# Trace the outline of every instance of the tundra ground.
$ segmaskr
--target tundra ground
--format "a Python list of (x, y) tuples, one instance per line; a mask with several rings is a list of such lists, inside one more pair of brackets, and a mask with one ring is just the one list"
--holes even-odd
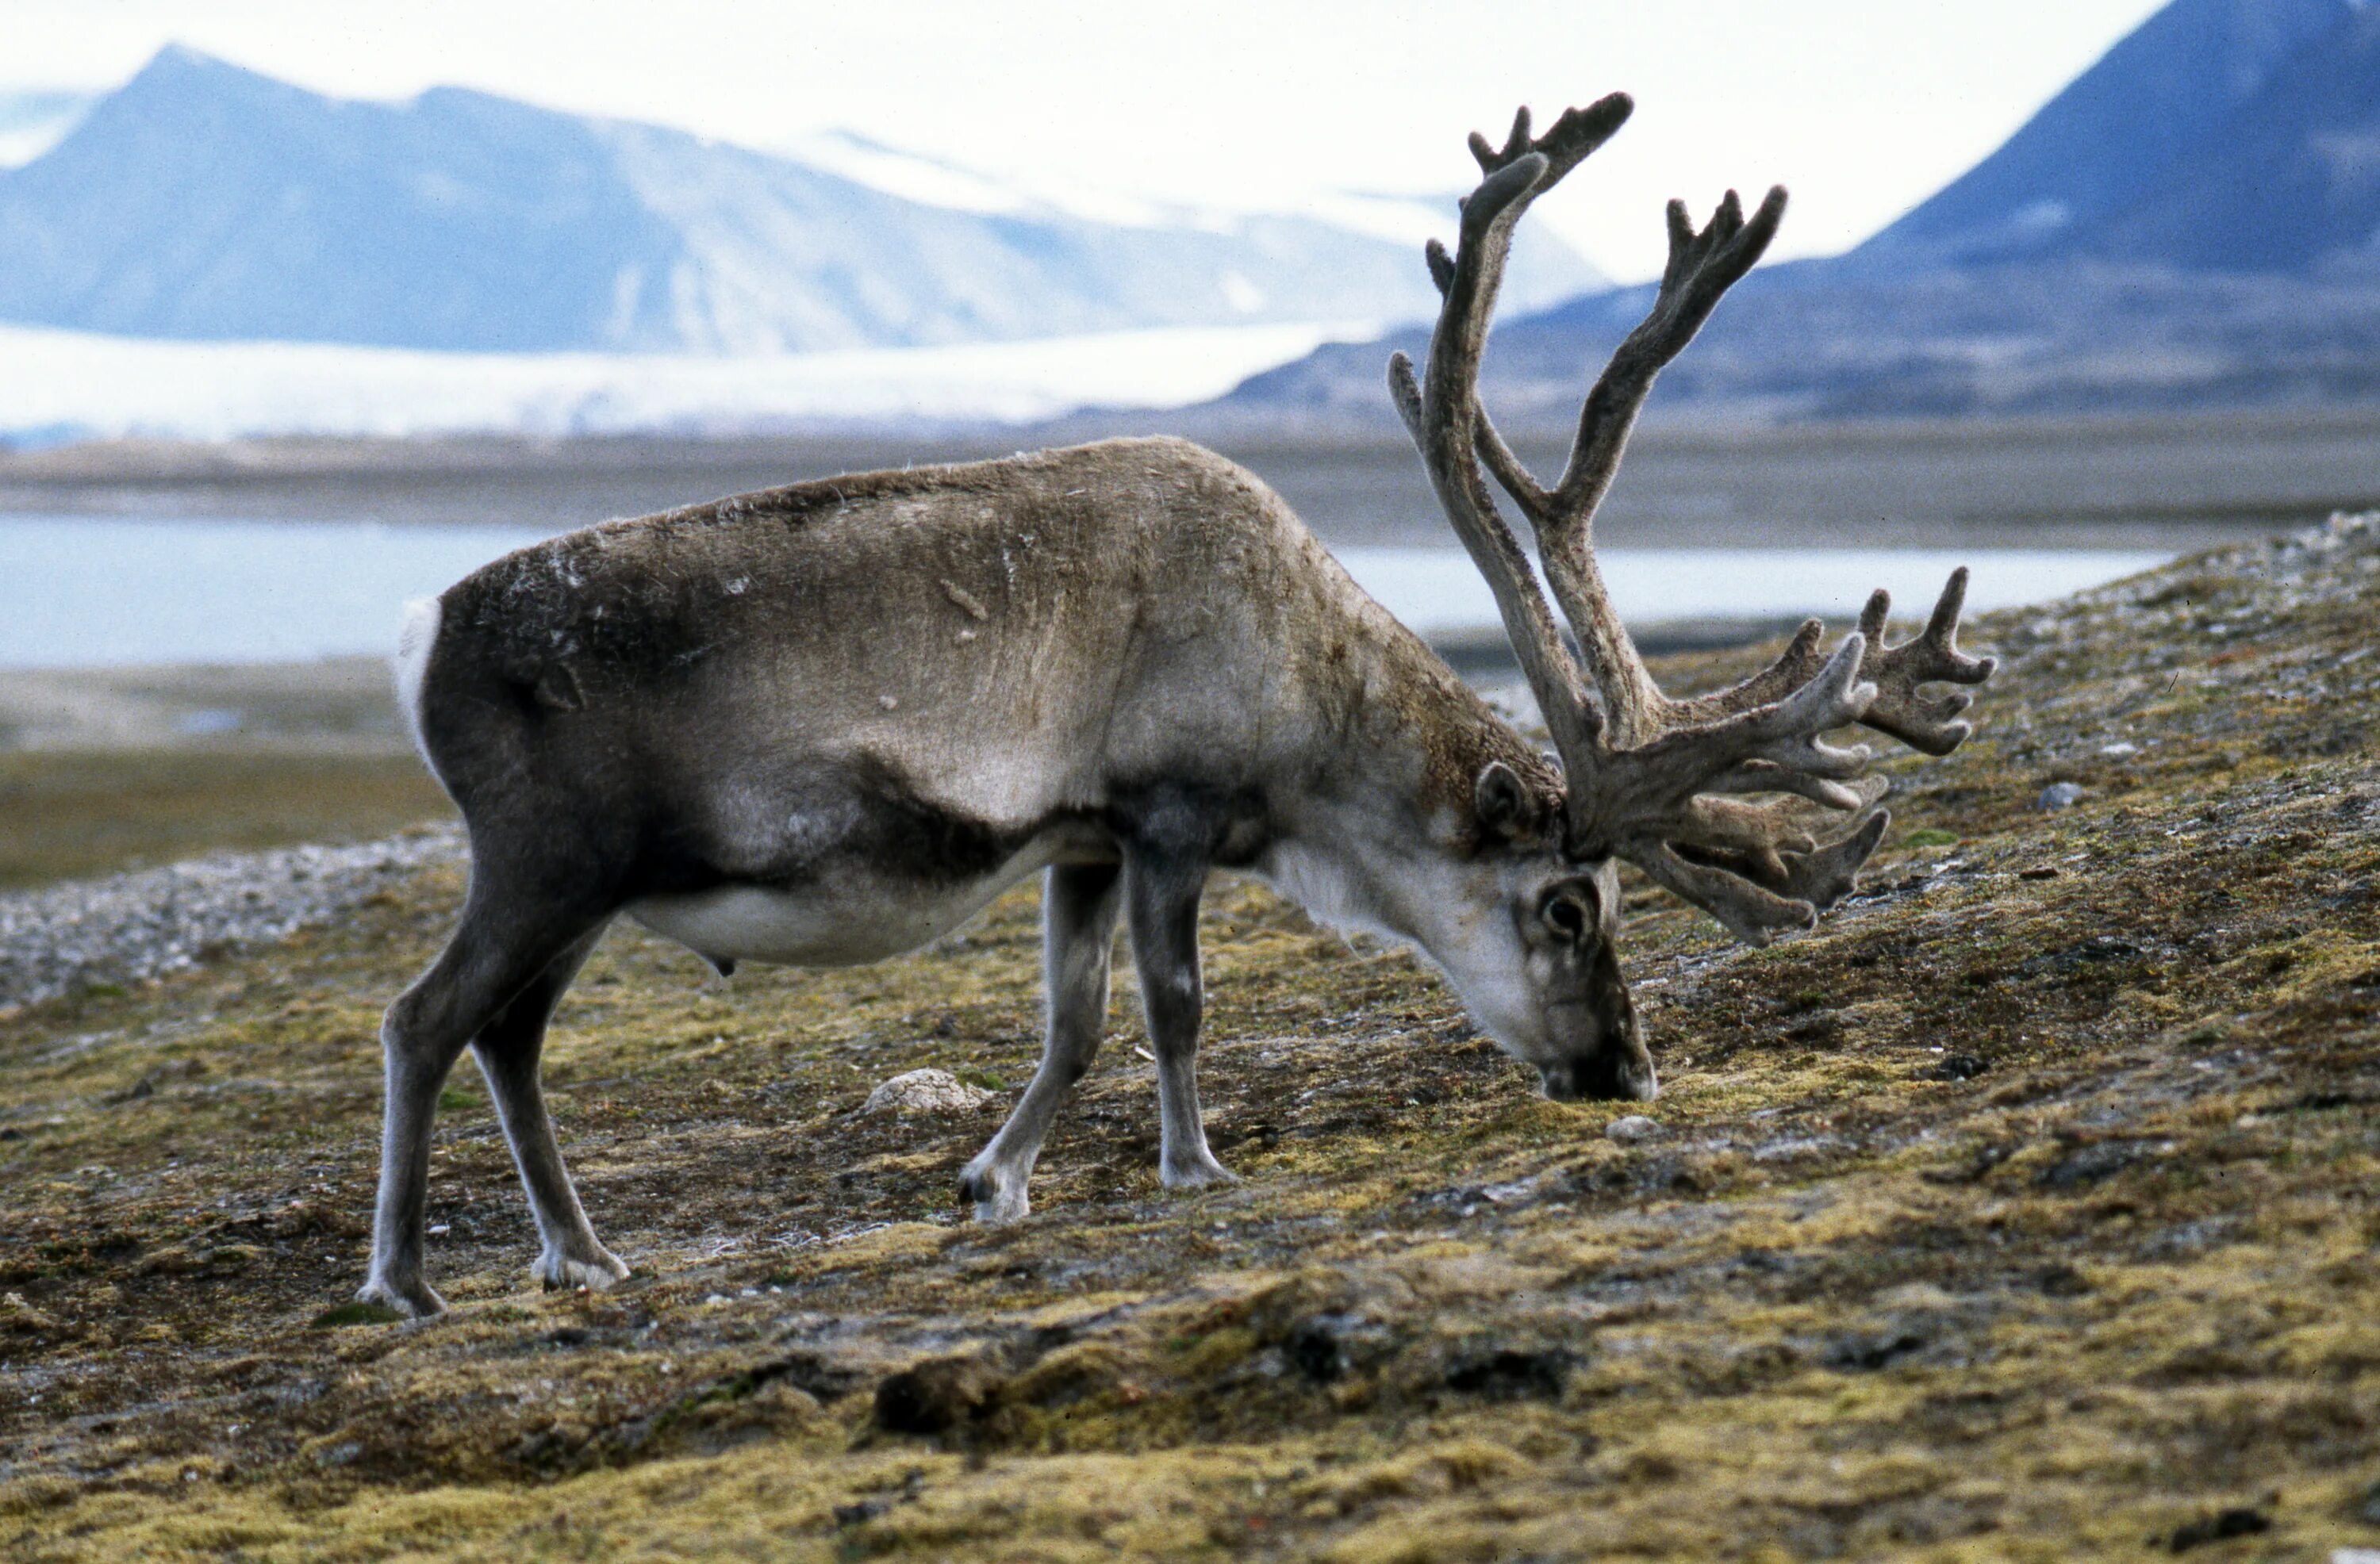
[[(1184, 1197), (1158, 1189), (1153, 1078), (1123, 990), (1109, 1045), (1050, 1141), (1026, 1222), (993, 1231), (960, 1219), (953, 1181), (1020, 1087), (1038, 1049), (1035, 897), (1022, 892), (933, 952), (866, 970), (745, 974), (723, 990), (687, 955), (624, 929), (609, 938), (565, 1003), (548, 1051), (548, 1087), (597, 1230), (640, 1274), (611, 1294), (542, 1295), (525, 1279), (535, 1240), (483, 1092), (464, 1073), (446, 1092), (431, 1187), (431, 1266), (453, 1313), (405, 1327), (346, 1302), (362, 1275), (378, 1119), (377, 1012), (437, 948), (461, 890), (453, 867), (396, 882), (346, 920), (156, 985), (53, 1001), (0, 1021), (0, 1551), (12, 1558), (2311, 1558), (2380, 1543), (2380, 527), (2350, 523), (2293, 544), (2237, 549), (1970, 632), (2004, 659), (1975, 741), (1945, 762), (1894, 761), (1896, 827), (1863, 892), (1809, 938), (1750, 952), (1651, 891), (1633, 892), (1625, 950), (1666, 1088), (1652, 1109), (1548, 1104), (1409, 956), (1324, 934), (1257, 887), (1219, 881), (1205, 921), (1210, 1000), (1202, 1073), (1218, 1151), (1247, 1182)], [(993, 1089), (980, 1109), (906, 1120), (858, 1111), (878, 1081), (929, 1064)], [(1669, 664), (1677, 684), (1710, 683), (1741, 658)], [(2037, 806), (2056, 782), (2083, 789), (2070, 808)]]

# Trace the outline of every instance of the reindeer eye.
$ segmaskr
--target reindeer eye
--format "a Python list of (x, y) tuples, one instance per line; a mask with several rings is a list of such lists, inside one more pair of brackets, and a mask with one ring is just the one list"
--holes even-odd
[(1586, 909), (1576, 897), (1567, 894), (1558, 894), (1548, 900), (1543, 910), (1543, 915), (1555, 931), (1567, 940), (1576, 940), (1585, 935), (1588, 921)]

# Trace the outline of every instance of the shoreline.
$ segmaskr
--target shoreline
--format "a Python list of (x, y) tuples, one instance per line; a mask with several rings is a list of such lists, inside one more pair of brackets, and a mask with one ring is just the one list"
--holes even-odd
[[(1597, 525), (1609, 546), (2007, 545), (2197, 549), (2380, 504), (2380, 406), (2089, 418), (1925, 420), (1763, 426), (1650, 418)], [(403, 527), (478, 521), (559, 530), (840, 472), (997, 456), (1042, 445), (1179, 430), (1203, 438), (1271, 483), (1328, 543), (1384, 546), (1449, 540), (1408, 444), (1392, 430), (1200, 430), (1194, 417), (1120, 412), (1028, 427), (892, 434), (246, 440), (212, 444), (136, 440), (0, 453), (0, 513), (297, 520), (368, 519)], [(1540, 471), (1560, 468), (1568, 430), (1515, 431), (1513, 444)]]

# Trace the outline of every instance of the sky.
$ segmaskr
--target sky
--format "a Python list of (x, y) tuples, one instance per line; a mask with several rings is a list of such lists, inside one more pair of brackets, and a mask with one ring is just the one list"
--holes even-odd
[(1727, 188), (1789, 185), (1794, 202), (1774, 255), (1833, 253), (1859, 241), (1987, 152), (2106, 48), (2157, 8), (2159, 0), (1573, 0), (1405, 5), (1395, 0), (1004, 0), (734, 4), (720, 0), (379, 0), (368, 6), (308, 0), (0, 0), (0, 91), (114, 86), (170, 41), (339, 96), (400, 98), (442, 82), (472, 86), (557, 108), (670, 124), (750, 146), (783, 149), (835, 127), (1050, 189), (1081, 189), (1236, 210), (1290, 209), (1320, 189), (1411, 193), (1464, 188), (1477, 176), (1463, 140), (1475, 127), (1500, 139), (1516, 103), (1551, 114), (1619, 89), (1637, 98), (1633, 123), (1533, 214), (1623, 281), (1658, 273), (1663, 252), (1662, 204), (1676, 195), (1705, 210)]

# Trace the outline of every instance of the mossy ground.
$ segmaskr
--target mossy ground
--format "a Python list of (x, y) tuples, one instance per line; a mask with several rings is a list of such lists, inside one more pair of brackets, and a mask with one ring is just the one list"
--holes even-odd
[[(2082, 1558), (2204, 1544), (2204, 1558), (2309, 1558), (2380, 1541), (2380, 772), (2365, 734), (2380, 712), (2380, 555), (2362, 533), (2320, 550), (2242, 550), (1970, 633), (2006, 656), (1974, 742), (1946, 762), (1895, 761), (1897, 828), (1864, 891), (1810, 937), (1759, 953), (1729, 949), (1700, 916), (1639, 890), (1626, 951), (1666, 1085), (1651, 1139), (1606, 1137), (1623, 1108), (1548, 1104), (1410, 957), (1327, 936), (1254, 886), (1219, 883), (1205, 923), (1210, 1001), (1202, 1071), (1218, 1151), (1247, 1182), (1186, 1197), (1156, 1186), (1153, 1083), (1130, 1000), (1042, 1161), (1031, 1219), (999, 1231), (960, 1221), (952, 1186), (1037, 1053), (1034, 897), (1019, 893), (941, 949), (864, 971), (746, 974), (722, 992), (689, 956), (625, 930), (610, 938), (565, 1004), (549, 1050), (548, 1086), (596, 1227), (641, 1275), (613, 1294), (542, 1296), (526, 1284), (530, 1224), (478, 1082), (458, 1073), (438, 1132), (431, 1260), (453, 1314), (408, 1328), (344, 1306), (361, 1275), (377, 1134), (377, 1012), (435, 950), (460, 888), (439, 873), (328, 929), (140, 991), (60, 1001), (0, 1023), (0, 1542), (10, 1558)], [(905, 1121), (855, 1112), (874, 1082), (931, 1063), (1006, 1086), (972, 1116)], [(2072, 810), (2034, 808), (2055, 780), (2090, 790)]]
[(337, 754), (252, 747), (0, 752), (0, 890), (177, 861), (207, 851), (378, 837), (423, 818), (451, 813), (451, 807), (416, 758), (407, 753)]

